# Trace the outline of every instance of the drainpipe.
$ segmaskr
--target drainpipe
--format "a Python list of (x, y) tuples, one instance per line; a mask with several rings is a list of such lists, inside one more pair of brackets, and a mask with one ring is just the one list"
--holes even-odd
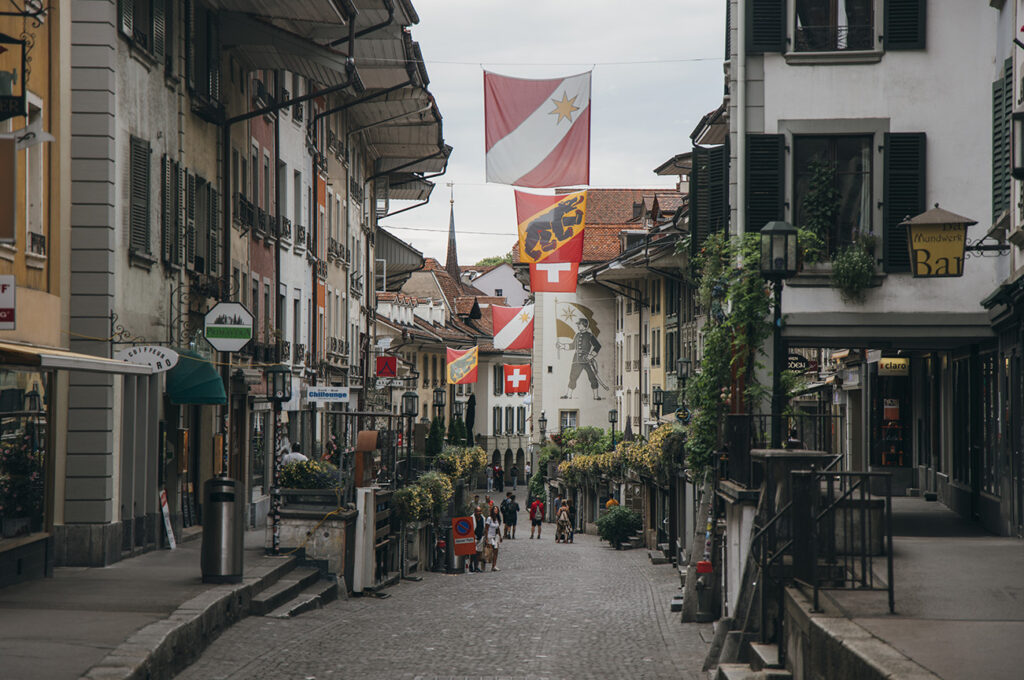
[(362, 37), (376, 31), (387, 27), (394, 22), (395, 14), (395, 6), (393, 0), (384, 0), (384, 4), (388, 14), (388, 18), (384, 21), (356, 32), (354, 27), (355, 21), (349, 21), (350, 32), (348, 36), (340, 38), (332, 42), (328, 43), (328, 47), (335, 47), (347, 43), (352, 43), (355, 38)]
[(737, 48), (736, 67), (736, 85), (734, 94), (737, 108), (736, 114), (737, 190), (736, 202), (737, 206), (737, 223), (735, 233), (739, 235), (745, 234), (746, 224), (746, 205), (747, 183), (746, 178), (747, 156), (746, 81), (746, 10), (737, 3), (736, 21), (737, 31), (736, 44)]

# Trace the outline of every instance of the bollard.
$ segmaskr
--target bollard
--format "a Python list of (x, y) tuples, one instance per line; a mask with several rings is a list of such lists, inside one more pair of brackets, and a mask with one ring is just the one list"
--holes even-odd
[(238, 583), (242, 582), (243, 566), (243, 525), (241, 519), (238, 493), (241, 487), (237, 481), (224, 477), (218, 477), (206, 481), (204, 485), (204, 517), (201, 556), (202, 581), (208, 583)]

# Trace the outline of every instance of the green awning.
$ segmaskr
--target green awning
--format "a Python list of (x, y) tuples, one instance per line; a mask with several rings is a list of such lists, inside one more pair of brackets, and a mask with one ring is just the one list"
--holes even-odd
[(178, 349), (179, 359), (177, 364), (168, 372), (166, 382), (166, 392), (172, 403), (177, 405), (192, 404), (226, 404), (226, 394), (222, 378), (210, 361), (194, 351)]

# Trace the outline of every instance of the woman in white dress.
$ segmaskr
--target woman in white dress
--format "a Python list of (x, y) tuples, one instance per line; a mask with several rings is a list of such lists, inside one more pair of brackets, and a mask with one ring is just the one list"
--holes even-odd
[(498, 557), (499, 546), (502, 541), (502, 524), (498, 507), (492, 504), (489, 515), (485, 521), (485, 565), (489, 558), (492, 567), (491, 571), (500, 571), (496, 565)]

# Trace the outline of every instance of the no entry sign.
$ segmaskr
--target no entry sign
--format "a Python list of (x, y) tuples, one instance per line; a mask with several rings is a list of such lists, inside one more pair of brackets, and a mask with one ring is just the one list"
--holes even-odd
[(476, 551), (475, 545), (476, 541), (474, 531), (474, 522), (472, 517), (457, 517), (452, 519), (452, 523), (454, 551), (453, 554), (457, 556), (462, 556), (473, 555)]

